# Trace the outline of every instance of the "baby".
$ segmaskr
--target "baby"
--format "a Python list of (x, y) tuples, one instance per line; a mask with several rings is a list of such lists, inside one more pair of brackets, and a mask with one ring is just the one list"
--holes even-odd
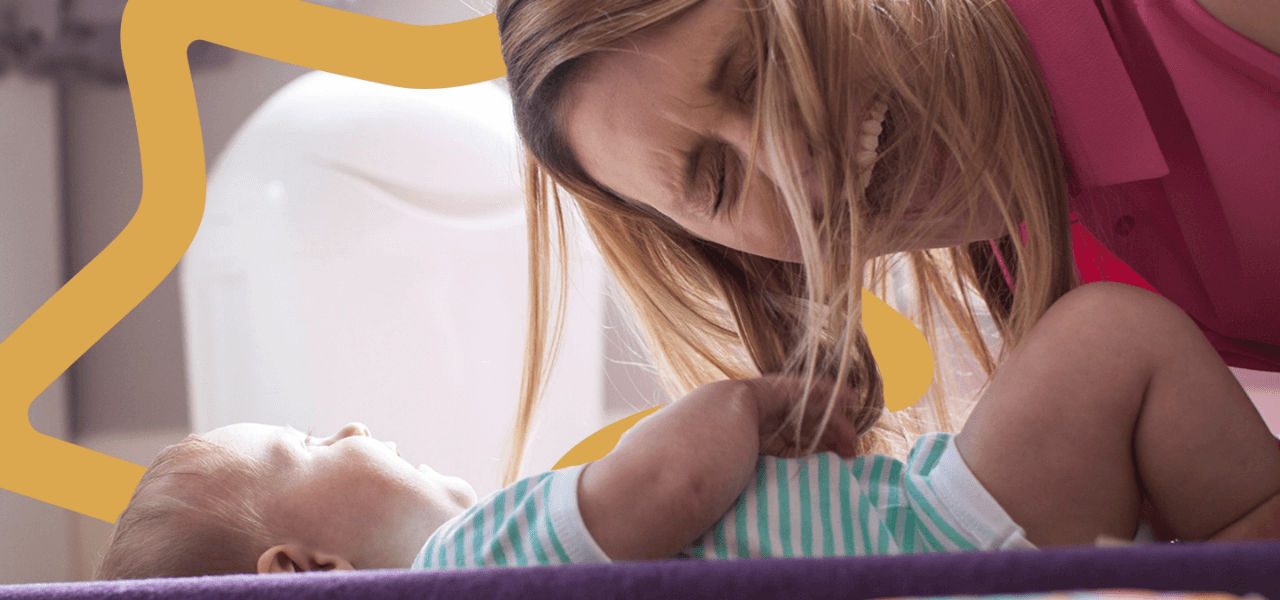
[[(707, 384), (639, 423), (601, 461), (526, 478), (478, 503), (466, 482), (402, 460), (393, 444), (376, 441), (361, 424), (350, 424), (331, 437), (314, 438), (292, 429), (241, 423), (191, 437), (159, 453), (118, 524), (98, 575), (103, 579), (247, 572), (280, 572), (364, 568), (445, 568), (689, 557), (820, 556), (1017, 548), (1090, 543), (1100, 537), (1133, 539), (1148, 516), (1163, 539), (1280, 538), (1280, 449), (1245, 394), (1188, 317), (1159, 297), (1129, 286), (1094, 283), (1063, 296), (1003, 362), (959, 435), (929, 434), (918, 440), (905, 463), (885, 456), (853, 456), (857, 431), (848, 419), (836, 413), (820, 428), (825, 402), (808, 402), (798, 440), (788, 438), (797, 380), (780, 376)], [(814, 455), (781, 459), (799, 441), (817, 443)]]

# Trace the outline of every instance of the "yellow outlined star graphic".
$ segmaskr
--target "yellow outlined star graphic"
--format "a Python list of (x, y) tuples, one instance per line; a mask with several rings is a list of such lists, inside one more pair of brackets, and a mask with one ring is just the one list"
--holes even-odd
[[(201, 130), (186, 49), (192, 41), (203, 40), (267, 58), (342, 75), (408, 88), (443, 88), (490, 80), (504, 75), (494, 15), (446, 25), (418, 26), (377, 19), (295, 0), (129, 0), (121, 26), (122, 49), (137, 125), (144, 185), (139, 208), (122, 233), (0, 344), (0, 475), (1, 488), (112, 523), (123, 510), (144, 470), (141, 466), (39, 433), (30, 424), (27, 412), (35, 398), (154, 289), (176, 265), (194, 237), (202, 217), (206, 182)], [(904, 407), (918, 399), (931, 382), (932, 356), (921, 335), (907, 320), (876, 300), (863, 308), (873, 350), (881, 360), (890, 407)], [(614, 442), (621, 431), (616, 427), (608, 431)]]

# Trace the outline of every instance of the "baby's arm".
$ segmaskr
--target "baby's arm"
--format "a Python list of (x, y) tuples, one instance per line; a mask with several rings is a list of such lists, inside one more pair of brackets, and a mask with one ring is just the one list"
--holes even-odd
[[(759, 455), (761, 437), (771, 436), (796, 398), (794, 381), (773, 377), (753, 380), (718, 382), (701, 387), (642, 421), (622, 437), (617, 447), (606, 457), (587, 466), (580, 479), (578, 501), (584, 524), (602, 551), (614, 560), (669, 558), (714, 524), (731, 506), (752, 478)], [(857, 433), (850, 421), (834, 414), (817, 448), (852, 456)], [(809, 403), (805, 423), (816, 423), (827, 398), (816, 393)]]

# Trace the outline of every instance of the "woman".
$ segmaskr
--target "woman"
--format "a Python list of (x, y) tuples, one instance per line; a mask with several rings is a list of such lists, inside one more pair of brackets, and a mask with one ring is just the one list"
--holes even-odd
[[(995, 362), (980, 335), (966, 289), (977, 288), (1009, 348), (1076, 280), (1070, 237), (1071, 210), (1111, 249), (1196, 319), (1230, 365), (1280, 370), (1280, 320), (1263, 310), (1280, 298), (1280, 209), (1259, 200), (1280, 196), (1280, 176), (1263, 174), (1266, 165), (1280, 164), (1280, 57), (1228, 29), (1191, 0), (1148, 3), (1114, 0), (1057, 2), (953, 0), (814, 0), (801, 4), (768, 0), (501, 0), (497, 12), (518, 126), (527, 147), (533, 318), (516, 442), (522, 439), (554, 346), (550, 274), (553, 241), (562, 241), (560, 188), (570, 193), (639, 319), (646, 341), (665, 377), (681, 392), (711, 380), (790, 370), (839, 379), (858, 388), (866, 406), (880, 406), (879, 379), (857, 319), (860, 287), (881, 287), (893, 256), (905, 256), (920, 291), (918, 319), (929, 336), (937, 310), (959, 328), (988, 372)], [(1180, 51), (1170, 43), (1190, 30), (1200, 51)], [(914, 429), (910, 422), (880, 415), (879, 429)], [(861, 438), (868, 451), (889, 441), (873, 430)], [(947, 425), (946, 406), (933, 405), (932, 420)], [(1248, 105), (1250, 119), (1225, 109)]]

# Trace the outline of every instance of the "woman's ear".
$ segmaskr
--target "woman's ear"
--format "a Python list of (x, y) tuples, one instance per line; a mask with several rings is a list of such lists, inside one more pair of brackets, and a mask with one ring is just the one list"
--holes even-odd
[(295, 544), (282, 544), (271, 547), (258, 558), (257, 570), (258, 574), (277, 573), (288, 573), (308, 571), (346, 570), (354, 570), (353, 565), (346, 559), (335, 554), (317, 552), (310, 548)]

